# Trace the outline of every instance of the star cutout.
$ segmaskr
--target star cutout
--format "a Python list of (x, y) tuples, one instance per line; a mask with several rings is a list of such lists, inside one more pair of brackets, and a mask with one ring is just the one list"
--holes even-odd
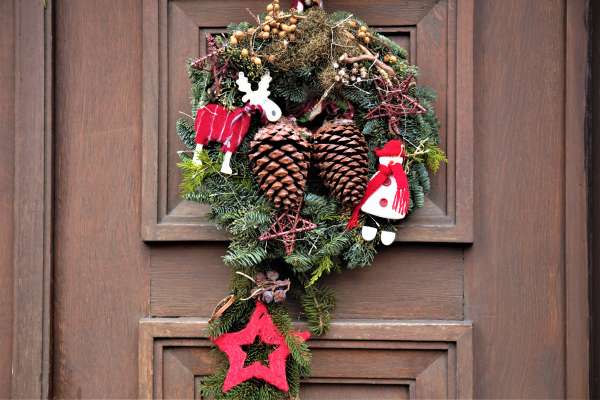
[[(289, 390), (286, 374), (286, 361), (290, 351), (283, 336), (274, 324), (264, 304), (257, 301), (256, 307), (246, 327), (240, 331), (224, 334), (213, 340), (214, 344), (227, 355), (229, 362), (229, 368), (222, 388), (223, 392), (227, 392), (234, 387), (252, 378), (258, 378), (285, 392)], [(277, 347), (268, 355), (268, 366), (264, 365), (258, 360), (247, 366), (243, 366), (247, 356), (241, 346), (253, 344), (258, 336), (263, 343)], [(310, 332), (296, 332), (295, 335), (302, 341), (306, 341), (310, 337)]]

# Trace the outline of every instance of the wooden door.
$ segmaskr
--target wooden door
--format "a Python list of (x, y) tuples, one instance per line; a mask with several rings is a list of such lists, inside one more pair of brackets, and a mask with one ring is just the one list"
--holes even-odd
[[(463, 301), (462, 256), (466, 243), (472, 242), (472, 144), (472, 48), (473, 1), (463, 0), (409, 2), (383, 1), (368, 5), (363, 2), (329, 0), (326, 7), (337, 9), (346, 8), (406, 47), (412, 61), (421, 67), (421, 82), (434, 87), (438, 94), (437, 108), (442, 125), (441, 136), (451, 165), (437, 176), (426, 206), (402, 228), (400, 238), (403, 243), (383, 252), (378, 259), (378, 268), (332, 277), (328, 283), (336, 289), (338, 300), (337, 317), (328, 336), (311, 340), (314, 357), (312, 376), (305, 382), (302, 395), (305, 399), (342, 398), (371, 399), (472, 397), (472, 376), (471, 323), (464, 320)], [(189, 83), (184, 65), (187, 59), (205, 54), (205, 33), (223, 31), (232, 20), (243, 20), (249, 17), (246, 6), (258, 12), (264, 5), (262, 1), (199, 1), (191, 2), (148, 0), (144, 2), (143, 41), (143, 109), (142, 234), (151, 250), (150, 283), (150, 318), (141, 321), (140, 366), (140, 394), (144, 397), (193, 397), (199, 381), (210, 369), (204, 320), (197, 317), (209, 315), (215, 303), (225, 296), (229, 272), (220, 261), (226, 237), (207, 219), (205, 207), (181, 200), (178, 194), (179, 175), (176, 150), (184, 149), (175, 132), (175, 122), (189, 105)], [(443, 242), (455, 245), (434, 246), (431, 252), (409, 242)], [(172, 316), (186, 316), (194, 319), (173, 323)], [(360, 299), (354, 295), (357, 291), (365, 293)], [(423, 322), (409, 322), (405, 320), (427, 320)], [(175, 241), (187, 244), (166, 244)]]
[[(439, 92), (436, 108), (442, 124), (442, 142), (450, 162), (436, 177), (425, 207), (402, 228), (398, 242), (380, 252), (373, 267), (332, 276), (327, 283), (337, 291), (338, 305), (330, 334), (310, 341), (314, 354), (313, 373), (303, 384), (302, 399), (523, 398), (584, 397), (587, 392), (587, 273), (584, 138), (586, 39), (584, 20), (587, 11), (584, 0), (376, 0), (325, 0), (326, 7), (351, 10), (404, 46), (421, 70), (421, 81)], [(110, 0), (52, 1), (22, 0), (14, 3), (15, 40), (17, 76), (25, 77), (6, 101), (14, 108), (29, 98), (46, 119), (28, 125), (32, 110), (16, 112), (13, 126), (40, 132), (33, 151), (21, 140), (14, 140), (15, 172), (38, 186), (15, 185), (15, 215), (43, 218), (16, 218), (13, 231), (47, 246), (27, 260), (15, 262), (12, 342), (13, 354), (28, 356), (29, 364), (17, 364), (12, 376), (12, 394), (37, 398), (50, 390), (57, 398), (197, 398), (198, 383), (214, 366), (204, 327), (215, 303), (227, 294), (229, 271), (221, 262), (227, 239), (207, 220), (205, 208), (179, 199), (176, 151), (181, 148), (174, 130), (178, 112), (189, 108), (185, 60), (205, 52), (204, 33), (222, 30), (229, 21), (246, 19), (246, 7), (256, 11), (265, 5), (257, 0)], [(39, 188), (51, 188), (30, 207), (16, 200)], [(31, 157), (42, 157), (33, 170), (24, 169)], [(27, 251), (27, 240), (21, 240), (14, 257)], [(37, 323), (38, 328), (28, 331), (26, 321)], [(33, 88), (44, 88), (42, 102)], [(44, 346), (27, 347), (39, 338)]]

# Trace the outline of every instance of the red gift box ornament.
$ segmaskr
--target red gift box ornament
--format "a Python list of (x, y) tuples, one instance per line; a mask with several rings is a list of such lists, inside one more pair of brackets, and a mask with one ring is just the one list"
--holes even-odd
[(270, 94), (268, 89), (271, 78), (268, 70), (258, 84), (258, 89), (254, 90), (243, 72), (239, 72), (239, 77), (236, 83), (240, 92), (245, 93), (242, 99), (247, 105), (230, 110), (220, 104), (209, 104), (197, 110), (194, 126), (196, 133), (196, 146), (193, 159), (195, 164), (201, 165), (200, 154), (203, 148), (208, 142), (215, 141), (222, 144), (221, 151), (225, 153), (221, 171), (225, 174), (233, 174), (230, 165), (232, 153), (236, 151), (247, 133), (250, 125), (252, 112), (259, 111), (271, 122), (277, 121), (281, 116), (281, 110), (276, 103), (268, 98)]
[[(240, 331), (231, 333), (226, 333), (213, 340), (214, 344), (227, 355), (229, 362), (229, 368), (222, 388), (223, 392), (227, 392), (236, 386), (253, 378), (260, 379), (285, 392), (289, 390), (286, 374), (286, 361), (290, 351), (284, 337), (274, 324), (264, 304), (257, 301), (255, 309), (246, 327)], [(243, 366), (248, 356), (241, 346), (252, 345), (257, 337), (265, 344), (277, 347), (268, 356), (268, 366), (256, 361), (247, 366)], [(310, 336), (310, 332), (294, 332), (299, 341), (306, 341)]]

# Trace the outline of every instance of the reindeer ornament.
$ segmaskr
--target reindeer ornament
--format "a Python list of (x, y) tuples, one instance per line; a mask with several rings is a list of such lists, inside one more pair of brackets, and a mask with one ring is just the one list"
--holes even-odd
[(236, 151), (246, 135), (250, 125), (252, 111), (259, 111), (271, 122), (276, 122), (281, 116), (282, 112), (278, 105), (267, 97), (271, 94), (268, 89), (271, 78), (269, 72), (261, 77), (256, 91), (252, 90), (252, 86), (243, 72), (239, 72), (239, 77), (236, 83), (240, 92), (245, 93), (242, 98), (245, 106), (230, 110), (218, 104), (209, 104), (197, 110), (194, 126), (196, 133), (196, 146), (193, 159), (195, 164), (202, 165), (199, 155), (205, 145), (212, 140), (222, 144), (221, 151), (225, 153), (221, 171), (225, 174), (233, 174), (230, 164), (232, 153)]

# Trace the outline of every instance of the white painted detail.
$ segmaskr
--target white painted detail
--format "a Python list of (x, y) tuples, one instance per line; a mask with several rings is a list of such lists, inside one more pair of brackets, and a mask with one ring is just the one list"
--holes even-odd
[(381, 242), (382, 244), (387, 246), (391, 245), (394, 241), (396, 236), (396, 233), (391, 231), (381, 231)]
[(368, 241), (372, 241), (375, 237), (377, 233), (377, 228), (365, 225), (364, 225), (361, 230), (361, 234), (364, 240)]
[(220, 172), (224, 174), (232, 175), (233, 172), (230, 166), (231, 156), (232, 156), (232, 152), (227, 152), (224, 154), (224, 158)]
[(268, 70), (261, 78), (258, 84), (258, 89), (254, 91), (251, 84), (245, 76), (243, 72), (239, 72), (239, 77), (236, 81), (236, 83), (240, 92), (245, 93), (242, 98), (242, 101), (251, 105), (260, 106), (265, 114), (266, 118), (271, 122), (275, 122), (279, 120), (282, 114), (280, 107), (275, 102), (268, 98), (270, 94), (269, 85), (272, 79)]
[[(403, 219), (406, 215), (395, 211), (392, 206), (396, 193), (397, 185), (393, 176), (390, 176), (388, 182), (377, 189), (365, 202), (360, 209), (366, 213), (375, 216), (388, 219), (395, 220)], [(379, 163), (387, 166), (393, 163), (397, 163), (401, 164), (404, 159), (400, 156), (396, 156), (392, 157), (379, 157)], [(372, 178), (381, 172), (377, 172)]]
[(202, 162), (200, 158), (200, 153), (202, 152), (203, 146), (202, 144), (197, 144), (194, 151), (193, 159), (193, 163), (196, 165), (202, 165)]

